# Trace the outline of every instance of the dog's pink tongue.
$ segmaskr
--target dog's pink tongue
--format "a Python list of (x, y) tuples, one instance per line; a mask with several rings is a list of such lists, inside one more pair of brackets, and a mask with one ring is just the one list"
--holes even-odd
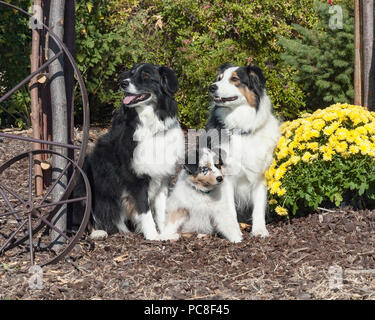
[(129, 95), (125, 97), (123, 101), (125, 105), (128, 104), (133, 101), (136, 97), (135, 95)]

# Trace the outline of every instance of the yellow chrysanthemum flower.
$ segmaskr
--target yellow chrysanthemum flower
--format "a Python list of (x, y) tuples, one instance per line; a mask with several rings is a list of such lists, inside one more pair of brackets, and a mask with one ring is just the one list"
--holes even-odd
[(288, 214), (288, 213), (287, 209), (284, 208), (280, 206), (277, 206), (275, 209), (275, 211), (278, 215), (283, 216), (289, 215)]
[(312, 156), (310, 152), (305, 152), (305, 153), (302, 157), (302, 161), (307, 162), (310, 160), (311, 156)]
[[(336, 104), (326, 108), (317, 110), (311, 114), (306, 113), (298, 119), (291, 121), (284, 122), (281, 126), (281, 130), (282, 136), (275, 150), (274, 160), (270, 168), (266, 171), (265, 176), (270, 194), (274, 195), (270, 205), (277, 205), (278, 201), (278, 197), (283, 198), (288, 197), (288, 187), (289, 179), (285, 180), (285, 176), (296, 166), (302, 161), (308, 166), (311, 163), (322, 160), (327, 162), (332, 161), (339, 157), (346, 159), (360, 155), (370, 156), (375, 158), (375, 112), (366, 111), (363, 107), (346, 104)], [(280, 205), (275, 208), (277, 214), (282, 215), (288, 215), (287, 209)]]
[(312, 123), (312, 127), (316, 130), (321, 131), (321, 130), (325, 125), (325, 121), (323, 119), (319, 119), (319, 118), (315, 120)]
[(336, 152), (340, 153), (344, 153), (347, 149), (347, 143), (345, 141), (341, 141), (343, 142), (338, 143), (335, 147)]
[(359, 147), (355, 145), (351, 145), (349, 148), (349, 152), (352, 154), (357, 154), (359, 151)]

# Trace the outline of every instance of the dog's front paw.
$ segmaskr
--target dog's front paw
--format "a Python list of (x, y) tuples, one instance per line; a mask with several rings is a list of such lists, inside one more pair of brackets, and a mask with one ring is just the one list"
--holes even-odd
[(266, 227), (261, 227), (263, 228), (253, 228), (251, 232), (252, 235), (255, 236), (259, 236), (263, 238), (265, 238), (269, 236), (269, 232), (267, 231)]
[(165, 241), (169, 240), (172, 241), (177, 241), (180, 237), (181, 236), (177, 233), (170, 233), (168, 234), (161, 234), (159, 237), (160, 240)]
[(238, 234), (240, 235), (233, 236), (227, 239), (233, 243), (238, 243), (242, 241), (242, 234)]
[(156, 233), (154, 234), (150, 234), (144, 235), (144, 238), (147, 240), (155, 241), (159, 241), (161, 240), (160, 235), (161, 234)]
[(106, 231), (102, 230), (93, 230), (90, 235), (90, 238), (96, 241), (102, 241), (107, 239), (108, 237), (108, 233)]

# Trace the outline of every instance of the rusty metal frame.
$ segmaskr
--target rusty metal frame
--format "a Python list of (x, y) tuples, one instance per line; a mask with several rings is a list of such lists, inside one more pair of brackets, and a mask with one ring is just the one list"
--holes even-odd
[[(8, 166), (27, 155), (30, 162), (33, 155), (46, 153), (53, 154), (64, 157), (75, 169), (71, 177), (64, 193), (58, 202), (55, 203), (55, 208), (45, 217), (41, 217), (41, 222), (37, 228), (31, 232), (26, 232), (24, 237), (15, 243), (7, 243), (1, 248), (0, 252), (10, 249), (25, 241), (29, 238), (30, 244), (32, 243), (32, 236), (41, 229), (43, 225), (48, 225), (48, 221), (58, 212), (62, 205), (69, 202), (68, 199), (72, 192), (79, 175), (82, 177), (86, 188), (87, 197), (80, 199), (86, 201), (86, 208), (83, 221), (75, 237), (59, 255), (45, 264), (56, 262), (65, 256), (74, 246), (84, 231), (88, 222), (91, 205), (91, 192), (87, 177), (81, 168), (83, 164), (87, 148), (89, 133), (89, 114), (88, 97), (85, 85), (82, 76), (76, 63), (73, 57), (61, 39), (55, 35), (53, 31), (41, 21), (37, 21), (49, 34), (57, 44), (60, 50), (50, 59), (24, 79), (0, 98), (0, 104), (7, 99), (18, 90), (43, 70), (47, 69), (50, 64), (64, 54), (67, 59), (70, 63), (74, 71), (80, 88), (83, 108), (82, 143), (80, 146), (22, 136), (4, 133), (0, 133), (1, 138), (21, 140), (32, 143), (39, 143), (42, 145), (48, 145), (65, 148), (79, 150), (79, 155), (77, 161), (68, 158), (56, 152), (48, 150), (34, 150), (23, 153), (11, 159), (4, 164), (0, 166), (0, 174)], [(0, 216), (13, 215), (16, 219), (19, 225), (16, 231), (17, 232), (26, 227), (26, 221), (22, 224), (19, 220), (17, 214), (20, 211), (15, 211), (12, 205), (8, 205), (11, 212), (0, 214)], [(33, 15), (22, 9), (16, 6), (0, 0), (0, 6), (4, 6), (22, 13), (32, 18)], [(30, 254), (31, 264), (33, 264), (33, 245), (30, 245)], [(2, 189), (0, 188), (0, 194), (7, 204), (8, 201)], [(29, 230), (31, 230), (30, 220), (32, 215), (36, 216), (37, 212), (31, 213), (30, 210), (29, 219)], [(33, 173), (30, 165), (29, 176)], [(29, 189), (31, 184), (29, 180)], [(32, 206), (32, 202), (28, 205)], [(31, 194), (31, 189), (28, 194)]]
[[(82, 166), (88, 142), (89, 122), (89, 118), (88, 97), (82, 76), (76, 63), (73, 57), (61, 39), (58, 38), (44, 23), (40, 22), (40, 23), (57, 43), (60, 49), (60, 51), (54, 55), (54, 57), (49, 60), (35, 71), (18, 84), (3, 96), (0, 99), (0, 103), (9, 97), (20, 88), (31, 80), (35, 76), (48, 67), (50, 63), (57, 59), (60, 55), (64, 53), (70, 62), (77, 77), (81, 92), (83, 108), (83, 123), (82, 127), (83, 133), (81, 151), (77, 163), (81, 168)], [(38, 139), (21, 137), (4, 133), (0, 133), (0, 137), (16, 139), (39, 143), (52, 145), (60, 147), (73, 148), (78, 148), (71, 144), (65, 144), (56, 142), (52, 142)], [(30, 17), (34, 16), (24, 10), (6, 2), (0, 0), (0, 5), (2, 5), (16, 10), (25, 14)]]

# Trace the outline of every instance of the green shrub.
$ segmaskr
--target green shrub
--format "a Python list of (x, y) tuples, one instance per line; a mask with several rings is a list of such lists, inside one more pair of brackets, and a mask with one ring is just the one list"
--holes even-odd
[(319, 22), (311, 29), (295, 24), (292, 25), (298, 33), (300, 37), (291, 39), (280, 36), (279, 41), (286, 51), (281, 57), (285, 65), (293, 68), (296, 72), (292, 78), (298, 83), (306, 94), (306, 105), (309, 110), (315, 110), (318, 108), (323, 108), (333, 103), (352, 103), (354, 95), (353, 83), (354, 69), (354, 25), (353, 10), (347, 10), (345, 3), (341, 3), (341, 7), (343, 11), (342, 29), (334, 29), (329, 27), (330, 16), (329, 9), (330, 5), (327, 3), (315, 2), (314, 9), (320, 17)]
[(264, 70), (267, 80), (267, 87), (277, 113), (286, 119), (293, 119), (304, 110), (305, 96), (300, 87), (292, 78), (294, 71), (281, 65), (279, 56), (282, 49), (277, 40), (277, 35), (289, 37), (295, 33), (290, 24), (297, 23), (308, 28), (312, 27), (316, 21), (316, 15), (311, 13), (312, 0), (295, 0), (287, 2), (282, 0), (259, 0), (244, 2), (213, 0), (192, 1), (188, 0), (170, 0), (136, 1), (102, 0), (77, 3), (77, 60), (85, 77), (90, 97), (90, 104), (94, 114), (98, 113), (102, 117), (104, 107), (109, 105), (110, 109), (119, 105), (121, 101), (116, 78), (122, 65), (129, 67), (137, 62), (150, 62), (171, 67), (176, 73), (180, 81), (181, 88), (176, 96), (179, 106), (181, 123), (187, 127), (203, 127), (207, 119), (209, 102), (208, 88), (219, 65), (226, 62), (244, 65), (248, 56)]
[[(31, 33), (29, 27), (29, 18), (21, 13), (6, 7), (0, 5), (0, 96), (2, 96), (16, 85), (28, 75), (30, 70), (30, 51)], [(30, 120), (29, 116), (30, 110), (29, 106), (30, 102), (28, 88), (25, 86), (18, 91), (0, 105), (0, 126), (4, 126), (15, 125), (21, 128), (30, 125)], [(27, 10), (31, 4), (31, 0), (18, 0), (11, 3)]]
[(282, 128), (282, 135), (275, 152), (274, 160), (266, 175), (267, 182), (271, 197), (270, 202), (271, 207), (280, 215), (303, 213), (309, 210), (315, 210), (320, 204), (329, 202), (337, 206), (345, 199), (345, 195), (350, 194), (350, 200), (354, 204), (360, 200), (374, 204), (375, 196), (375, 112), (369, 112), (361, 107), (344, 104), (337, 104), (325, 109), (319, 109), (312, 114), (307, 114), (296, 120), (283, 123)]

